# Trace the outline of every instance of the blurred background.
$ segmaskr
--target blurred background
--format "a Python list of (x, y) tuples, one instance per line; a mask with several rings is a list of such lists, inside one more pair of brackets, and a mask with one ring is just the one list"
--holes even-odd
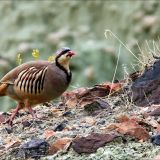
[[(22, 63), (35, 59), (32, 56), (32, 50), (37, 48), (40, 52), (40, 59), (47, 60), (59, 47), (67, 46), (76, 51), (78, 55), (72, 61), (71, 67), (73, 72), (73, 80), (70, 89), (85, 86), (90, 86), (101, 83), (105, 81), (112, 81), (117, 61), (119, 50), (120, 49), (120, 55), (118, 63), (118, 69), (116, 73), (115, 79), (123, 79), (125, 75), (135, 71), (138, 67), (136, 58), (131, 54), (131, 50), (140, 59), (143, 52), (143, 57), (148, 57), (147, 53), (154, 51), (154, 52), (159, 53), (159, 47), (158, 49), (160, 30), (160, 21), (159, 17), (160, 13), (160, 2), (155, 0), (146, 1), (138, 0), (140, 1), (127, 0), (123, 1), (119, 0), (112, 1), (108, 0), (60, 0), (35, 0), (31, 1), (9, 0), (1, 0), (0, 3), (0, 78), (11, 69), (17, 66), (16, 59), (17, 54), (21, 52)], [(0, 111), (6, 111), (16, 104), (7, 97), (0, 97)], [(108, 38), (104, 37), (105, 30), (111, 30), (119, 39), (108, 33)], [(122, 43), (127, 46), (125, 48)], [(121, 49), (120, 44), (122, 45)]]

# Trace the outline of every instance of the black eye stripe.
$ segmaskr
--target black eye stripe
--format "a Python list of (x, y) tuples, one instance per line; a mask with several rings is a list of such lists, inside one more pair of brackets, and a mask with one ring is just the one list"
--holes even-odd
[(68, 50), (65, 50), (58, 54), (56, 58), (57, 59), (63, 55), (70, 51), (70, 49), (66, 49)]

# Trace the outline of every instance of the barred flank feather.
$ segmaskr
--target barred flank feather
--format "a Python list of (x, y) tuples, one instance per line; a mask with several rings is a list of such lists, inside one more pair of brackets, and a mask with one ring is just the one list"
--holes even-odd
[(26, 69), (20, 72), (20, 73), (15, 81), (15, 86), (20, 90), (23, 92), (25, 92), (31, 94), (37, 94), (41, 92), (44, 88), (44, 80), (46, 72), (48, 67), (45, 67), (41, 69), (36, 69), (35, 67), (31, 67), (31, 68)]

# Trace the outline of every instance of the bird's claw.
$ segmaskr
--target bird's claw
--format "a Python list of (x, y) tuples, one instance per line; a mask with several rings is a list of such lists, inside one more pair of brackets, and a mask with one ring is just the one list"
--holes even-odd
[(4, 122), (3, 123), (3, 124), (7, 124), (12, 127), (13, 125), (13, 120), (9, 118)]

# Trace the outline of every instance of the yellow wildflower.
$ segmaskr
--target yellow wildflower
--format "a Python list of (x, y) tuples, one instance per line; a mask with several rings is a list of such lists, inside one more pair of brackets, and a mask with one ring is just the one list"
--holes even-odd
[(16, 57), (16, 62), (18, 65), (22, 64), (22, 58), (21, 53), (18, 53)]
[(48, 59), (49, 62), (53, 62), (55, 60), (55, 56), (53, 55), (51, 56), (49, 56)]
[(40, 53), (38, 49), (34, 49), (36, 50), (33, 50), (32, 55), (35, 59), (39, 59), (40, 55)]

